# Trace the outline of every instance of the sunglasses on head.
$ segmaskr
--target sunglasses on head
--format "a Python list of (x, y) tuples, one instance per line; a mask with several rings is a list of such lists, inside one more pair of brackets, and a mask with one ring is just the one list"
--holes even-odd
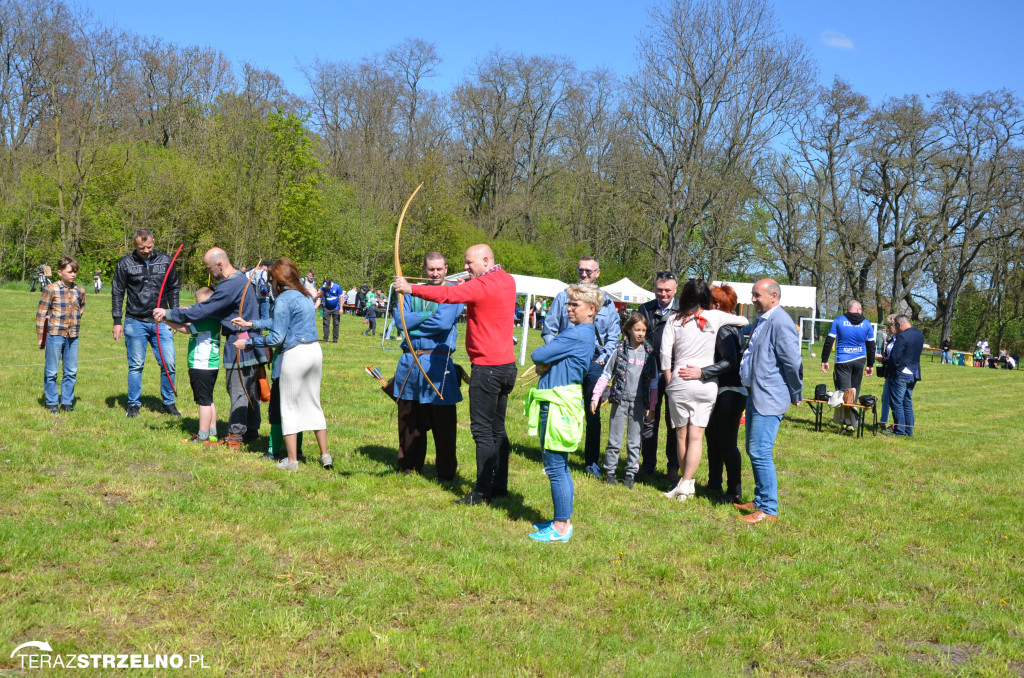
[(656, 273), (656, 278), (659, 280), (676, 280), (676, 275), (669, 271), (660, 271)]

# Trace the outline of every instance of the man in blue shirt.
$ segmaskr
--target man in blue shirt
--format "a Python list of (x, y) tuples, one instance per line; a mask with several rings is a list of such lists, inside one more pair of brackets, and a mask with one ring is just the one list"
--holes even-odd
[(916, 328), (912, 327), (908, 318), (904, 315), (900, 315), (895, 319), (899, 330), (887, 360), (886, 371), (890, 403), (894, 424), (891, 430), (883, 432), (884, 435), (912, 437), (915, 424), (913, 408), (913, 392), (916, 385), (921, 379), (920, 357), (924, 343), (923, 334)]
[[(835, 367), (833, 374), (835, 389), (840, 392), (853, 387), (859, 395), (864, 374), (872, 375), (875, 356), (875, 333), (872, 324), (863, 316), (861, 303), (855, 299), (848, 303), (848, 311), (834, 320), (824, 344), (822, 355), (822, 371), (827, 374), (829, 370), (829, 356), (834, 345), (836, 350)], [(851, 432), (855, 429), (856, 417), (852, 408), (842, 407), (836, 409), (836, 422), (842, 424), (847, 431)]]
[[(593, 321), (597, 337), (593, 360), (582, 384), (585, 403), (589, 403), (595, 386), (603, 371), (605, 364), (615, 350), (620, 333), (619, 317), (613, 301), (604, 293), (604, 302)], [(592, 414), (587, 407), (584, 458), (587, 472), (600, 479), (602, 475), (599, 463), (603, 450), (600, 409)], [(543, 324), (542, 337), (545, 343), (551, 342), (561, 332), (574, 326), (569, 320), (567, 291), (563, 290), (554, 299)], [(577, 263), (578, 284), (596, 284), (600, 273), (598, 262), (594, 257), (584, 257)]]
[(338, 343), (338, 337), (340, 320), (342, 288), (328, 277), (325, 280), (319, 291), (321, 296), (323, 313), (323, 341), (327, 342), (329, 338), (329, 332), (333, 318), (333, 343)]
[[(435, 447), (437, 479), (443, 482), (454, 481), (457, 469), (456, 446), (457, 431), (456, 404), (462, 400), (459, 379), (451, 357), (457, 342), (457, 320), (463, 309), (463, 304), (441, 304), (406, 295), (403, 301), (404, 318), (412, 345), (402, 342), (403, 353), (396, 370), (392, 395), (397, 399), (399, 444), (398, 468), (404, 474), (422, 473), (425, 461), (428, 431), (432, 432)], [(424, 273), (429, 285), (443, 285), (448, 268), (444, 254), (429, 251), (424, 260)], [(413, 350), (431, 380), (444, 396), (443, 401), (426, 380), (413, 359)]]

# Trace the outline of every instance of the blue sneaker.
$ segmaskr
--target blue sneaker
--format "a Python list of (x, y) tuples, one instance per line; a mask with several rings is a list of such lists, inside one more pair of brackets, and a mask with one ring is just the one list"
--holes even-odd
[(570, 527), (568, 533), (564, 534), (565, 535), (559, 533), (551, 526), (544, 530), (530, 534), (529, 537), (533, 540), (540, 542), (567, 542), (572, 536), (574, 528)]
[(543, 522), (534, 523), (532, 527), (534, 531), (538, 532), (546, 530), (552, 527), (553, 521), (547, 521)]

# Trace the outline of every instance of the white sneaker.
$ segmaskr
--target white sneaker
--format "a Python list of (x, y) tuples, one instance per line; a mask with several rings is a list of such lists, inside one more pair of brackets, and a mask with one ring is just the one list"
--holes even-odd
[(331, 455), (326, 453), (321, 456), (320, 460), (322, 465), (324, 469), (329, 469), (333, 468), (333, 459)]
[(286, 458), (281, 460), (281, 461), (275, 465), (278, 469), (288, 471), (298, 471), (298, 461), (291, 461)]

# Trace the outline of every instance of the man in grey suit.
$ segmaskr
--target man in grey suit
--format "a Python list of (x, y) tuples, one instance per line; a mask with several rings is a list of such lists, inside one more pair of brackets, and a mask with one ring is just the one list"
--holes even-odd
[(753, 284), (752, 303), (758, 314), (740, 364), (740, 380), (748, 390), (746, 414), (746, 450), (751, 462), (755, 485), (755, 497), (753, 502), (733, 505), (738, 509), (751, 512), (739, 518), (746, 523), (752, 525), (764, 521), (773, 522), (777, 519), (778, 496), (776, 473), (773, 457), (774, 442), (783, 416), (791, 404), (799, 406), (802, 400), (802, 364), (797, 330), (791, 318), (779, 308), (781, 288), (774, 279), (762, 279)]

